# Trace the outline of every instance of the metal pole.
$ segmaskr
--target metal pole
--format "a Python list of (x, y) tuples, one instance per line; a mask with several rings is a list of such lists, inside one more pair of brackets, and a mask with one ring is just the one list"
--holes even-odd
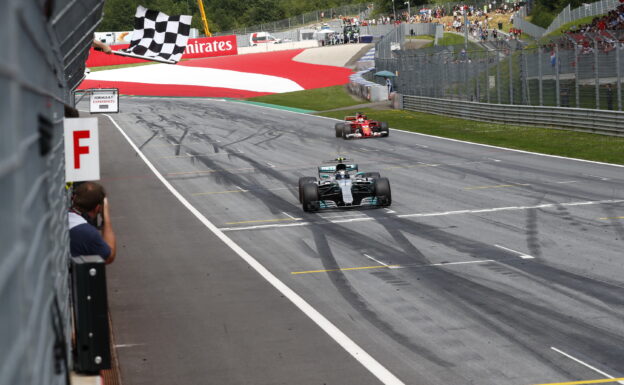
[(501, 104), (501, 94), (500, 73), (500, 61), (501, 63), (500, 56), (500, 51), (496, 51), (497, 55), (496, 62), (496, 80), (497, 96), (497, 100), (498, 104)]
[(464, 6), (463, 12), (464, 14), (464, 31), (464, 47), (467, 52), (468, 49), (468, 23), (467, 10), (467, 6)]
[(513, 65), (512, 61), (513, 61), (512, 49), (510, 45), (509, 50), (509, 54), (508, 58), (509, 66), (509, 104), (514, 104), (513, 91), (514, 91), (513, 82)]
[(593, 38), (592, 36), (592, 40), (594, 43), (594, 61), (595, 83), (595, 107), (596, 109), (600, 109), (600, 90), (598, 62), (598, 43), (594, 36)]
[(490, 101), (490, 86), (489, 63), (490, 65), (489, 56), (489, 50), (486, 49), (485, 54), (486, 52), (486, 92), (487, 102), (489, 105)]
[(621, 44), (617, 41), (615, 42), (616, 46), (616, 65), (617, 87), (618, 109), (620, 112), (622, 109), (621, 76), (621, 72), (620, 65), (621, 61), (620, 56), (622, 50), (621, 48)]
[(560, 107), (560, 90), (559, 71), (559, 61), (560, 63), (558, 45), (555, 45), (555, 66), (556, 98), (556, 107)]
[(579, 70), (579, 58), (578, 45), (576, 44), (574, 45), (575, 65), (575, 99), (576, 107), (580, 109), (580, 88), (579, 75), (580, 77)]
[(542, 49), (540, 46), (538, 49), (538, 83), (539, 101), (539, 105), (543, 107), (543, 84), (542, 75), (543, 77), (542, 70)]
[(526, 54), (523, 55), (524, 61), (524, 84), (526, 95), (526, 99), (527, 105), (531, 105), (531, 94), (529, 84), (529, 78), (528, 55)]
[(396, 22), (396, 13), (394, 0), (392, 0), (393, 12), (394, 21)]

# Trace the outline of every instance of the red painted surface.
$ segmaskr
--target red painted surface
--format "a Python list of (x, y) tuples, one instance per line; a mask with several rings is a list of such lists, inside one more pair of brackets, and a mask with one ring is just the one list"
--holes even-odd
[[(235, 35), (193, 39), (189, 39), (185, 52), (181, 59), (203, 58), (230, 55), (238, 55), (237, 44)], [(100, 51), (95, 51), (92, 47), (86, 65), (88, 67), (94, 67), (114, 65), (147, 62), (145, 60), (110, 54), (106, 54)], [(118, 50), (128, 48), (129, 44), (111, 45), (111, 50)]]
[[(352, 71), (348, 68), (310, 64), (293, 61), (294, 57), (304, 50), (293, 50), (253, 54), (196, 59), (178, 63), (177, 66), (199, 67), (219, 69), (276, 76), (286, 78), (295, 82), (305, 89), (311, 89), (346, 84)], [(197, 86), (152, 84), (90, 80), (85, 80), (78, 89), (97, 88), (119, 88), (120, 94), (131, 95), (166, 96), (221, 97), (244, 98), (268, 94), (244, 90)]]

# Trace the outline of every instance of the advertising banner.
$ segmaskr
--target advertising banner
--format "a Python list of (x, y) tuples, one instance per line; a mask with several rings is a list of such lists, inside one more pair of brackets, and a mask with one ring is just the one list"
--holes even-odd
[(91, 181), (100, 179), (100, 162), (99, 151), (98, 118), (65, 118), (64, 123), (65, 151), (65, 160), (66, 182)]
[[(200, 58), (233, 55), (238, 55), (238, 49), (235, 35), (189, 39), (184, 53), (182, 59)], [(145, 60), (105, 53), (91, 48), (89, 57), (86, 63), (86, 67), (92, 67), (138, 63), (145, 63)], [(112, 51), (128, 48), (129, 44), (122, 44), (120, 45), (111, 45)]]
[(109, 89), (90, 89), (91, 93), (90, 98), (90, 112), (93, 113), (113, 112), (115, 113), (119, 112), (119, 94), (118, 89), (114, 88)]

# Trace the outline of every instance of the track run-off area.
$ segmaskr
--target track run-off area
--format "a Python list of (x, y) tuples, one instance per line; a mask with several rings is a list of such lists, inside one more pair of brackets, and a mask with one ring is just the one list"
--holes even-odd
[[(224, 100), (121, 97), (119, 114), (99, 117), (101, 136), (124, 134), (188, 209), (205, 224), (205, 234), (215, 234), (242, 258), (258, 279), (266, 279), (274, 286), (270, 295), (286, 297), (324, 332), (316, 342), (338, 346), (348, 353), (316, 377), (292, 369), (290, 384), (322, 383), (319, 379), (345, 379), (326, 383), (449, 385), (513, 385), (624, 382), (624, 167), (521, 152), (393, 130), (388, 138), (348, 141), (335, 137), (332, 119)], [(394, 202), (390, 208), (341, 210), (304, 213), (298, 201), (297, 181), (300, 176), (316, 176), (316, 168), (322, 161), (345, 155), (357, 162), (361, 171), (378, 171), (390, 180)], [(112, 316), (118, 344), (128, 350), (147, 342), (126, 340), (132, 327), (132, 317), (117, 316), (113, 305)], [(183, 254), (198, 239), (185, 237), (186, 223), (172, 222), (169, 231), (179, 233), (178, 254)], [(149, 172), (118, 178), (104, 175), (102, 182), (132, 185), (154, 174)], [(193, 286), (193, 271), (213, 257), (207, 249), (185, 278)], [(306, 337), (295, 332), (285, 344), (306, 345)], [(150, 212), (164, 209), (145, 201), (145, 221), (151, 220)], [(127, 142), (117, 141), (119, 148), (101, 148), (108, 160)], [(197, 328), (196, 338), (201, 339), (201, 324), (186, 321), (180, 328)], [(317, 348), (310, 346), (308, 360), (323, 360)], [(123, 250), (113, 269), (125, 269)], [(197, 367), (211, 358), (194, 355)], [(114, 278), (108, 290), (124, 290)], [(271, 383), (270, 379), (244, 382), (239, 383)], [(208, 318), (220, 309), (205, 309)], [(119, 222), (124, 213), (112, 212)], [(161, 316), (154, 310), (154, 324)], [(181, 345), (168, 348), (185, 350)]]

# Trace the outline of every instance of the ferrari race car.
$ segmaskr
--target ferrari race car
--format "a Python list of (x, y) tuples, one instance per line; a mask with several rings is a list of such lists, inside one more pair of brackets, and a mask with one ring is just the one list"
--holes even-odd
[(311, 212), (329, 208), (340, 208), (370, 206), (383, 207), (390, 206), (392, 201), (390, 184), (388, 179), (380, 176), (379, 172), (359, 172), (357, 163), (347, 163), (346, 158), (337, 158), (336, 160), (327, 162), (318, 167), (318, 177), (303, 177), (299, 179), (299, 199), (304, 211)]
[(335, 124), (335, 129), (336, 137), (342, 137), (345, 139), (360, 138), (383, 137), (389, 136), (389, 131), (387, 123), (368, 119), (366, 115), (359, 113), (355, 116), (349, 116), (345, 117), (344, 122), (338, 123)]

